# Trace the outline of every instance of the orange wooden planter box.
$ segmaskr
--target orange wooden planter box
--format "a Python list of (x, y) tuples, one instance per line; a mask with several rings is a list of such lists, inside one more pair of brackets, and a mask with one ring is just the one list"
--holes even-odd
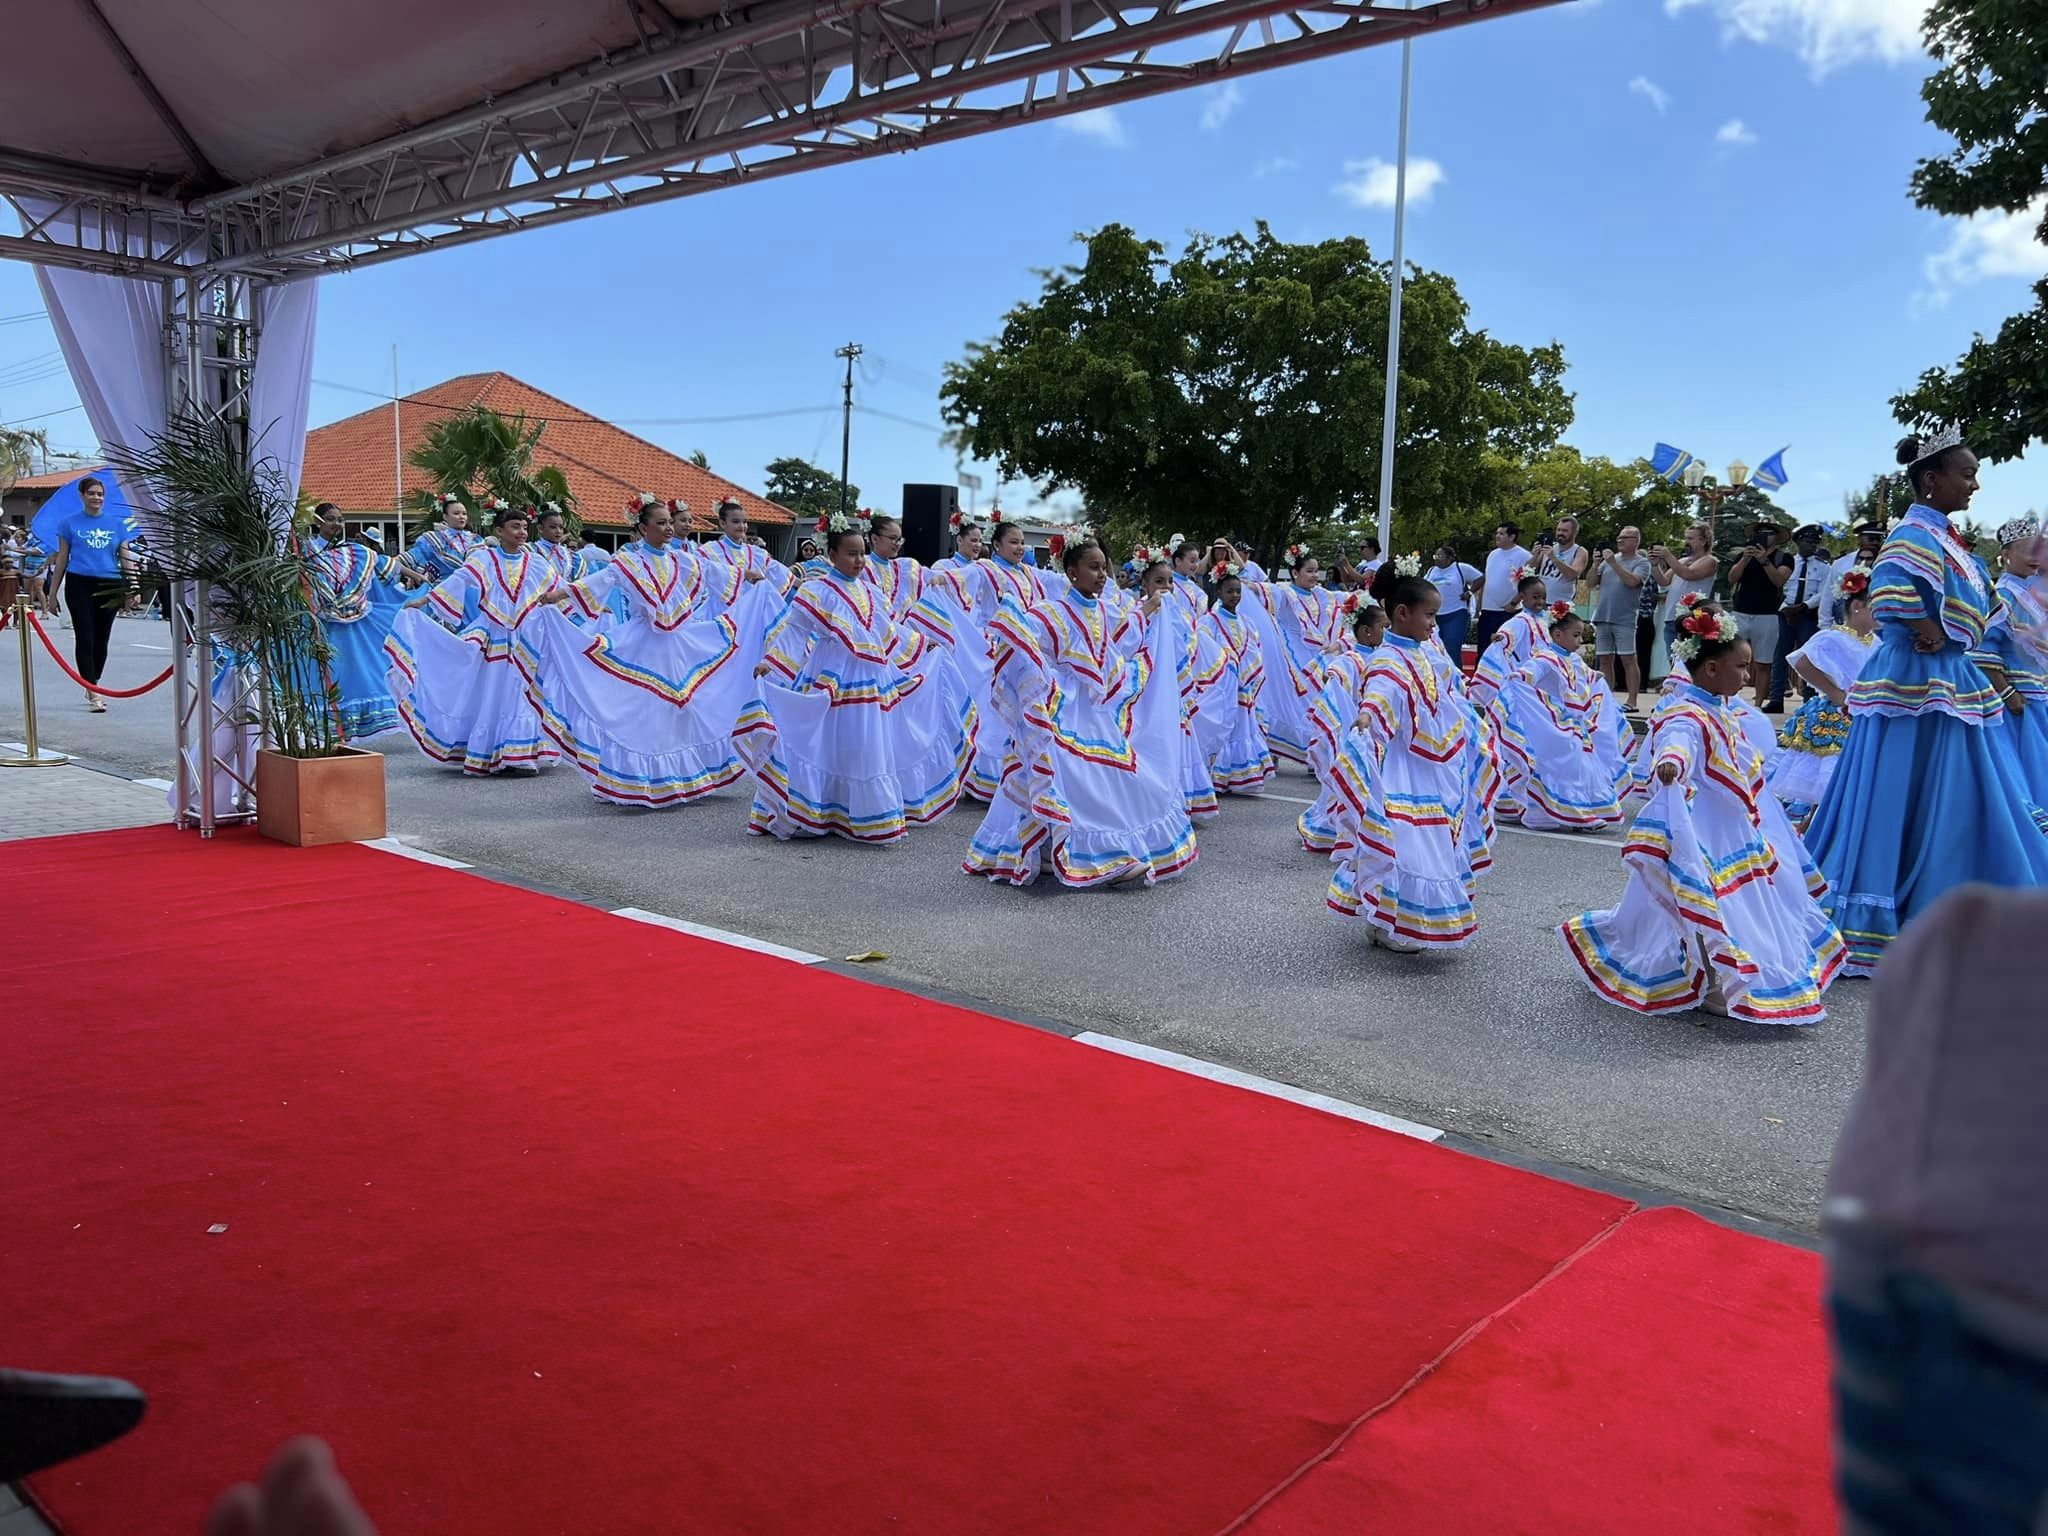
[(300, 847), (381, 838), (386, 835), (385, 763), (382, 753), (347, 747), (338, 756), (319, 758), (294, 758), (265, 749), (257, 753), (256, 786), (258, 829), (264, 836)]

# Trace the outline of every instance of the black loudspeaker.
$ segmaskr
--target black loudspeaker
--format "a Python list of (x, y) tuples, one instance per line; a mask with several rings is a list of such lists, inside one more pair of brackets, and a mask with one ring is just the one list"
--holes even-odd
[(951, 519), (959, 507), (958, 486), (934, 484), (904, 484), (901, 521), (905, 538), (904, 553), (922, 564), (935, 565), (951, 551)]

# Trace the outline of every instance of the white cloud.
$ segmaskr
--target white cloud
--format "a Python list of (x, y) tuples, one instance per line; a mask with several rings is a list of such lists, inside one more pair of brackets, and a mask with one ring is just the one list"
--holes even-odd
[[(1359, 208), (1393, 208), (1396, 197), (1397, 168), (1394, 163), (1372, 157), (1362, 160), (1347, 161), (1344, 165), (1345, 178), (1332, 188), (1335, 194)], [(1410, 205), (1420, 205), (1428, 201), (1435, 188), (1446, 179), (1443, 169), (1435, 160), (1411, 158), (1408, 167), (1406, 195)]]
[(1056, 119), (1058, 126), (1070, 134), (1094, 140), (1109, 148), (1122, 148), (1128, 145), (1129, 139), (1123, 123), (1113, 107), (1103, 107), (1089, 111), (1070, 115)]
[(2048, 193), (2044, 193), (2023, 209), (2012, 213), (1996, 210), (1972, 215), (1955, 222), (1948, 245), (1924, 263), (1928, 288), (1916, 297), (1915, 308), (1942, 307), (1954, 288), (1988, 279), (2007, 278), (2034, 279), (2048, 273), (2048, 246), (2039, 238), (2043, 220), (2048, 217)]
[(1258, 180), (1291, 172), (1299, 168), (1299, 161), (1291, 155), (1282, 154), (1269, 157), (1259, 162), (1254, 169), (1254, 175)]
[(1218, 89), (1211, 90), (1205, 97), (1200, 118), (1200, 126), (1204, 132), (1215, 132), (1221, 129), (1243, 102), (1243, 90), (1236, 80), (1228, 80)]
[(1628, 90), (1632, 93), (1644, 96), (1651, 104), (1660, 116), (1667, 113), (1671, 104), (1671, 98), (1668, 92), (1645, 76), (1639, 75), (1629, 81)]
[(1705, 7), (1720, 19), (1725, 35), (1757, 43), (1791, 47), (1817, 76), (1869, 58), (1894, 64), (1921, 54), (1920, 25), (1928, 0), (1665, 0), (1666, 13), (1675, 17), (1688, 10)]
[(1746, 147), (1755, 145), (1759, 139), (1754, 131), (1748, 128), (1741, 118), (1733, 118), (1722, 124), (1715, 134), (1715, 142), (1723, 146)]

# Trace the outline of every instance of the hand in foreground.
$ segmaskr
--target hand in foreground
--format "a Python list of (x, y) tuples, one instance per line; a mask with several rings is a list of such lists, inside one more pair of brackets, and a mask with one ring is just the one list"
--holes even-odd
[(335, 1466), (330, 1448), (318, 1438), (298, 1437), (280, 1448), (266, 1468), (260, 1486), (244, 1484), (228, 1489), (215, 1504), (205, 1524), (205, 1536), (376, 1536), (373, 1528)]
[(764, 661), (756, 666), (753, 675), (757, 678), (767, 676), (772, 669), (770, 663)]
[(744, 575), (744, 581), (748, 583), (756, 583), (765, 579), (765, 573), (758, 570), (750, 569)]
[(1666, 785), (1674, 784), (1678, 775), (1678, 765), (1669, 761), (1658, 764), (1656, 771), (1656, 775), (1660, 782)]

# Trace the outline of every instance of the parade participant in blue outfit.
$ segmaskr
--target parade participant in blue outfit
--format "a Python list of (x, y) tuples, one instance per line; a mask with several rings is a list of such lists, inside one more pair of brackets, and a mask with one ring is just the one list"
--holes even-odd
[(1971, 655), (1998, 692), (2004, 716), (1999, 729), (2008, 737), (2021, 766), (2023, 780), (2039, 804), (2048, 805), (2048, 613), (2034, 584), (2037, 573), (2034, 552), (2041, 527), (2033, 517), (2021, 517), (2000, 527), (1997, 535), (2002, 551), (2002, 569), (1995, 586), (1999, 604), (1986, 628), (1984, 639)]
[(1442, 595), (1421, 576), (1399, 576), (1388, 591), (1388, 631), (1368, 666), (1361, 709), (1332, 766), (1341, 849), (1335, 856), (1325, 902), (1340, 919), (1362, 922), (1373, 945), (1404, 953), (1452, 951), (1469, 943), (1479, 927), (1471, 898), (1476, 875), (1468, 854), (1468, 819), (1481, 813), (1470, 792), (1466, 753), (1469, 718), (1448, 688), (1430, 641)]
[(863, 577), (868, 551), (855, 520), (834, 515), (827, 529), (828, 575), (804, 580), (788, 600), (757, 669), (774, 741), (754, 762), (756, 789), (748, 831), (782, 840), (835, 835), (862, 843), (892, 842), (905, 836), (908, 826), (937, 820), (956, 804), (974, 744), (974, 707), (898, 664), (899, 632), (881, 590)]
[(1817, 900), (1822, 884), (1781, 806), (1766, 787), (1762, 763), (1729, 703), (1750, 673), (1751, 648), (1737, 633), (1734, 616), (1701, 606), (1683, 618), (1673, 654), (1687, 662), (1691, 679), (1659, 701), (1649, 746), (1655, 790), (1631, 827), (1623, 852), (1629, 880), (1616, 907), (1571, 918), (1559, 930), (1582, 979), (1596, 995), (1632, 1011), (1653, 1015), (1693, 1010), (1760, 1023), (1807, 1025), (1824, 1018), (1822, 996), (1845, 959), (1843, 941)]
[(473, 776), (535, 772), (559, 758), (545, 735), (512, 651), (517, 631), (562, 583), (551, 565), (528, 550), (529, 520), (524, 510), (507, 508), (495, 520), (492, 543), (476, 548), (456, 571), (399, 614), (386, 644), (390, 686), (402, 719), (425, 755)]
[(402, 721), (388, 681), (385, 643), (406, 600), (404, 586), (415, 581), (395, 558), (382, 555), (345, 538), (340, 511), (331, 503), (322, 503), (314, 510), (321, 546), (307, 561), (315, 609), (323, 638), (332, 651), (327, 664), (339, 701), (340, 723), (345, 738), (359, 740), (397, 729)]
[(1183, 873), (1198, 857), (1193, 824), (1187, 813), (1178, 774), (1182, 723), (1175, 659), (1184, 645), (1178, 605), (1160, 588), (1118, 613), (1102, 600), (1110, 567), (1098, 543), (1077, 540), (1061, 552), (1067, 580), (1061, 593), (1028, 605), (1006, 604), (990, 627), (998, 662), (998, 705), (1008, 716), (1014, 738), (1000, 787), (962, 865), (966, 872), (1013, 885), (1030, 885), (1047, 871), (1069, 888), (1157, 882)]
[(1902, 928), (1950, 888), (1971, 881), (2010, 887), (2048, 885), (2048, 821), (2000, 724), (2004, 715), (1996, 689), (1968, 653), (1980, 643), (1993, 612), (1994, 594), (1988, 572), (1951, 525), (1951, 517), (1966, 510), (1977, 488), (1977, 458), (1953, 428), (1928, 439), (1908, 438), (1898, 448), (1917, 500), (1885, 542), (1871, 576), (1877, 652), (1849, 694), (1849, 738), (1807, 839), (1829, 887), (1830, 912), (1848, 944), (1850, 975), (1867, 975)]
[(1798, 829), (1805, 830), (1833, 775), (1849, 731), (1848, 693), (1875, 653), (1875, 629), (1866, 572), (1852, 571), (1843, 576), (1837, 589), (1845, 602), (1842, 623), (1822, 629), (1788, 659), (1791, 668), (1812, 690), (1807, 699), (1785, 723), (1780, 734), (1781, 752), (1767, 764), (1767, 782)]
[[(594, 798), (614, 805), (659, 808), (683, 805), (739, 780), (747, 770), (740, 747), (769, 728), (753, 672), (760, 655), (746, 653), (741, 636), (762, 626), (709, 600), (704, 566), (673, 543), (674, 513), (658, 501), (640, 509), (636, 540), (609, 563), (546, 594), (552, 609), (536, 612), (517, 632), (514, 655), (529, 679), (544, 730), (589, 780)], [(623, 599), (631, 617), (596, 634), (573, 623), (609, 614), (614, 597)], [(745, 584), (742, 604), (777, 602), (766, 582)]]
[(448, 493), (440, 498), (439, 523), (423, 530), (415, 539), (406, 556), (411, 566), (430, 582), (441, 582), (453, 575), (479, 546), (480, 540), (469, 528), (469, 510), (459, 497)]
[(1274, 775), (1276, 768), (1257, 705), (1266, 674), (1262, 646), (1257, 633), (1238, 612), (1243, 595), (1242, 569), (1233, 561), (1216, 565), (1210, 573), (1215, 599), (1203, 619), (1203, 630), (1216, 641), (1223, 658), (1223, 679), (1209, 694), (1195, 723), (1198, 740), (1216, 742), (1205, 750), (1211, 779), (1218, 792), (1235, 795), (1257, 794)]
[(93, 713), (105, 713), (106, 703), (93, 686), (101, 680), (117, 612), (141, 607), (140, 587), (128, 554), (139, 536), (132, 516), (124, 509), (108, 508), (105, 483), (95, 475), (78, 481), (78, 504), (52, 526), (46, 519), (40, 526), (52, 553), (42, 606), (53, 616), (59, 612), (59, 596), (70, 610), (75, 638), (76, 671), (85, 680), (87, 707)]

